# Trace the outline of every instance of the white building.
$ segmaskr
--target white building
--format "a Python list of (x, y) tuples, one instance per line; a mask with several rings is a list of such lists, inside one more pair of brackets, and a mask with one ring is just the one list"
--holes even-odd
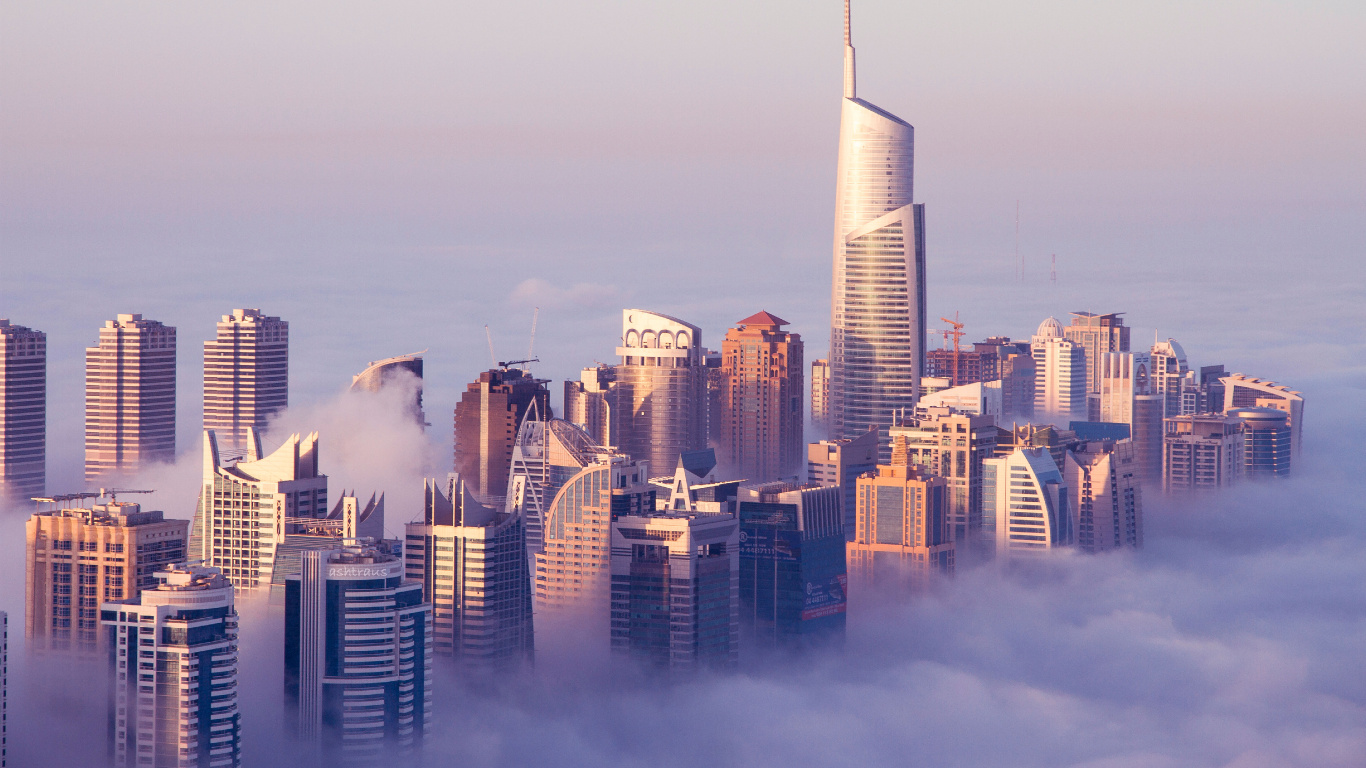
[(949, 407), (960, 413), (979, 416), (983, 415), (992, 417), (994, 422), (999, 422), (1003, 412), (1003, 398), (1002, 381), (998, 380), (978, 382), (943, 389), (931, 394), (922, 394), (917, 405), (916, 412), (918, 418), (923, 416), (930, 408)]
[(1068, 490), (1049, 450), (1043, 447), (1033, 448), (1016, 448), (1010, 455), (983, 460), (983, 530), (994, 535), (997, 556), (1027, 555), (1074, 543)]
[(1194, 380), (1187, 376), (1190, 370), (1184, 349), (1173, 339), (1169, 338), (1164, 341), (1157, 341), (1150, 350), (1150, 393), (1164, 395), (1163, 417), (1183, 415), (1183, 391)]
[(216, 339), (204, 342), (203, 428), (216, 433), (223, 449), (242, 450), (246, 448), (248, 427), (263, 431), (270, 419), (288, 406), (288, 323), (277, 317), (263, 316), (258, 309), (235, 309), (217, 323)]
[(113, 674), (110, 718), (114, 765), (123, 768), (150, 766), (174, 768), (223, 768), (240, 766), (240, 715), (238, 707), (238, 630), (233, 585), (215, 568), (176, 564), (157, 575), (158, 587), (143, 590), (138, 598), (125, 602), (103, 603), (100, 614), (109, 639)]
[(521, 517), (525, 524), (528, 556), (532, 557), (543, 549), (543, 526), (548, 506), (564, 483), (585, 467), (610, 459), (614, 452), (597, 444), (586, 429), (563, 419), (541, 420), (533, 405), (522, 423), (514, 440), (505, 505), (507, 512)]
[(1139, 464), (1133, 441), (1088, 441), (1067, 453), (1063, 475), (1071, 498), (1072, 526), (1078, 547), (1084, 551), (1097, 552), (1124, 547), (1140, 548), (1143, 541), (1143, 524)]
[(1031, 349), (1035, 364), (1035, 393), (1034, 414), (1040, 418), (1056, 418), (1065, 425), (1068, 420), (1086, 420), (1088, 386), (1086, 352), (1083, 346), (1063, 338), (1062, 325), (1057, 319), (1050, 317), (1041, 323), (1031, 341)]
[(1223, 412), (1237, 408), (1260, 407), (1281, 410), (1289, 414), (1288, 425), (1291, 431), (1292, 455), (1298, 456), (1301, 446), (1304, 399), (1302, 393), (1270, 381), (1246, 376), (1239, 372), (1220, 379), (1224, 387)]

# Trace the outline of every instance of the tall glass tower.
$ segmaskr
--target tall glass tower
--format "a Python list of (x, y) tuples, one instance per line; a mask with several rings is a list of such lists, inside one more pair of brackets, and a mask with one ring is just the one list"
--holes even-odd
[(848, 0), (845, 4), (845, 70), (838, 162), (833, 264), (830, 391), (832, 438), (854, 438), (876, 426), (884, 460), (890, 455), (888, 431), (897, 410), (914, 408), (923, 369), (925, 322), (925, 258), (923, 206), (912, 202), (914, 128), (898, 117), (856, 96), (854, 51), (850, 35)]

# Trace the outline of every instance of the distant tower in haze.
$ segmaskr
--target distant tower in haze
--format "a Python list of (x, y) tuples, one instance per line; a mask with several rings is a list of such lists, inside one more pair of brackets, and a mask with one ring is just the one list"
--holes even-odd
[(25, 500), (29, 497), (43, 495), (45, 488), (46, 398), (46, 336), (43, 332), (12, 324), (6, 319), (0, 319), (0, 499)]
[(482, 503), (503, 506), (515, 440), (523, 421), (534, 408), (537, 420), (551, 418), (547, 380), (534, 378), (530, 373), (519, 369), (502, 368), (484, 371), (476, 381), (469, 384), (455, 410), (454, 455), (454, 470)]
[(219, 447), (229, 450), (245, 450), (248, 427), (263, 431), (269, 419), (288, 406), (288, 323), (277, 317), (263, 316), (258, 309), (235, 309), (218, 322), (216, 339), (204, 342), (204, 429), (213, 429), (221, 442)]
[(403, 380), (404, 374), (410, 374), (416, 381), (415, 401), (412, 407), (412, 414), (419, 425), (426, 426), (423, 404), (423, 375), (424, 367), (422, 353), (404, 355), (371, 362), (363, 372), (354, 376), (350, 391), (378, 392)]
[(1053, 317), (1041, 323), (1031, 341), (1031, 349), (1034, 360), (1035, 380), (1034, 415), (1041, 417), (1058, 417), (1065, 423), (1069, 420), (1084, 420), (1087, 416), (1087, 362), (1085, 348), (1062, 337), (1062, 325)]
[(910, 124), (855, 95), (855, 51), (851, 42), (848, 4), (846, 0), (844, 86), (838, 159), (834, 243), (831, 330), (831, 439), (860, 437), (872, 426), (879, 430), (882, 457), (889, 456), (888, 431), (898, 410), (912, 411), (918, 398), (920, 377), (924, 375), (925, 301), (924, 205), (912, 203), (914, 130)]
[(803, 345), (799, 335), (781, 330), (786, 321), (762, 311), (741, 321), (727, 333), (722, 346), (722, 369), (724, 383), (721, 394), (721, 424), (713, 426), (713, 438), (720, 447), (724, 463), (733, 475), (755, 483), (797, 477), (802, 463), (803, 431)]
[(91, 481), (110, 472), (135, 472), (154, 462), (171, 462), (175, 455), (176, 360), (176, 329), (156, 321), (144, 320), (141, 314), (120, 314), (100, 329), (98, 346), (86, 349), (86, 480)]
[(1071, 325), (1063, 328), (1062, 336), (1085, 350), (1087, 393), (1100, 393), (1100, 376), (1098, 362), (1102, 354), (1109, 352), (1128, 352), (1130, 348), (1130, 329), (1124, 325), (1119, 313), (1099, 315), (1086, 311), (1073, 313)]
[(811, 412), (812, 424), (819, 435), (823, 436), (827, 434), (829, 429), (831, 413), (830, 400), (830, 365), (828, 359), (817, 359), (812, 362), (810, 378), (811, 394)]

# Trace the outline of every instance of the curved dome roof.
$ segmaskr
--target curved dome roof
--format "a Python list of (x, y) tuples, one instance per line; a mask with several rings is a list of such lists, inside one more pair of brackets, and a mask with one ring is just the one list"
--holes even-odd
[(1059, 320), (1053, 317), (1049, 317), (1039, 325), (1035, 335), (1041, 337), (1049, 338), (1052, 337), (1062, 337), (1062, 325)]
[(1157, 342), (1154, 346), (1152, 350), (1154, 354), (1162, 354), (1169, 355), (1183, 362), (1187, 359), (1183, 349), (1174, 339), (1169, 338), (1164, 341)]

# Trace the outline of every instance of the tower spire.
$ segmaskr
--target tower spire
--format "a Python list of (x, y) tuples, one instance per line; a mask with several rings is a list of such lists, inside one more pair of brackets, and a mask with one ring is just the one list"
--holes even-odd
[(845, 44), (844, 63), (844, 98), (852, 99), (856, 97), (855, 76), (855, 54), (851, 39), (850, 8), (850, 0), (845, 0), (844, 7), (844, 40)]

